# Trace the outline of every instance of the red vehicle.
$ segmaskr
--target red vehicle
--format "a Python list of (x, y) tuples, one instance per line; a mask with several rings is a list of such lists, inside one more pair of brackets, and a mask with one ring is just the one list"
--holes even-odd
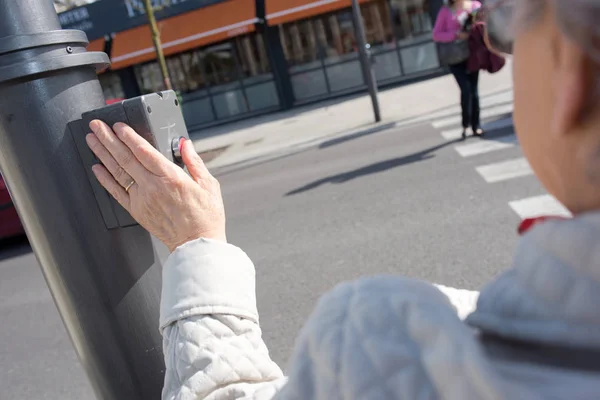
[(24, 230), (11, 198), (2, 176), (0, 174), (0, 239), (4, 239), (17, 236), (20, 236), (24, 234)]
[(114, 99), (110, 99), (106, 100), (106, 104), (108, 105), (120, 102), (126, 99), (122, 98), (112, 98)]

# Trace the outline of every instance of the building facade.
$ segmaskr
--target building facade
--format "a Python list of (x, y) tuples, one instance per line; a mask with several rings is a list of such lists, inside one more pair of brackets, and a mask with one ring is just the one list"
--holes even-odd
[[(291, 107), (367, 89), (358, 57), (350, 0), (153, 0), (167, 64), (173, 86), (181, 93), (184, 116), (191, 129)], [(59, 17), (64, 28), (85, 30), (90, 40), (89, 50), (108, 52), (112, 62), (110, 69), (101, 72), (99, 78), (107, 99), (131, 97), (164, 89), (142, 0), (101, 0), (60, 13)], [(380, 86), (440, 72), (436, 47), (431, 38), (433, 21), (442, 4), (442, 0), (361, 0), (360, 4), (367, 38), (372, 50), (376, 78)]]

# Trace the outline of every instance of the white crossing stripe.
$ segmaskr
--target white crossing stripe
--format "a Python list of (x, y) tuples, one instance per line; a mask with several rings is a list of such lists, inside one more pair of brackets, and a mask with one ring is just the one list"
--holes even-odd
[(512, 209), (518, 214), (521, 219), (532, 218), (543, 216), (557, 216), (570, 217), (571, 213), (557, 200), (552, 195), (543, 195), (510, 202), (509, 204)]
[(442, 131), (441, 134), (445, 140), (450, 141), (455, 140), (460, 138), (463, 130), (462, 128), (456, 128), (450, 130)]
[(515, 146), (517, 140), (515, 135), (508, 135), (497, 139), (491, 140), (482, 139), (475, 143), (467, 144), (463, 145), (455, 146), (455, 150), (463, 157), (468, 157), (487, 153), (499, 150), (510, 148)]
[[(480, 118), (483, 119), (489, 118), (500, 115), (510, 113), (513, 111), (513, 104), (506, 105), (493, 107), (483, 110), (480, 115)], [(454, 125), (459, 125), (463, 122), (459, 111), (457, 114), (453, 116), (440, 119), (432, 122), (433, 128), (438, 129), (443, 128)]]
[(528, 176), (534, 174), (528, 162), (524, 157), (482, 166), (476, 168), (477, 172), (489, 183), (492, 183), (507, 180), (519, 177)]
[[(482, 124), (482, 129), (485, 131), (497, 130), (507, 128), (512, 126), (513, 122), (512, 117), (508, 117)], [(460, 138), (463, 130), (461, 126), (458, 128), (452, 129), (440, 132), (443, 138), (448, 141), (455, 140)]]

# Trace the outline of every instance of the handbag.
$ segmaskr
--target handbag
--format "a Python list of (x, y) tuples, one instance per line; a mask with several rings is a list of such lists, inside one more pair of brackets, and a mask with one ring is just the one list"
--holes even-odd
[(462, 39), (458, 39), (454, 41), (446, 43), (438, 43), (438, 53), (439, 59), (441, 64), (446, 66), (461, 63), (469, 59), (470, 53), (468, 40)]

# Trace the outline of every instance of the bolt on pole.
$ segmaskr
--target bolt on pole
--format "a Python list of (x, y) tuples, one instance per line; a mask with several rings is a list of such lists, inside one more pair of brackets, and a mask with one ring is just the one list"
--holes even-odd
[(99, 399), (135, 400), (160, 399), (165, 370), (162, 352), (162, 340), (158, 330), (161, 272), (164, 251), (140, 225), (125, 228), (107, 229), (68, 123), (82, 118), (81, 114), (105, 106), (102, 90), (95, 71), (109, 64), (108, 56), (102, 52), (86, 52), (88, 41), (84, 32), (72, 30), (62, 30), (52, 2), (47, 0), (0, 0), (0, 139), (0, 168), (56, 305), (80, 360)]
[(358, 0), (352, 0), (352, 9), (358, 47), (359, 57), (365, 81), (367, 85), (372, 104), (375, 119), (376, 123), (381, 121), (381, 116), (379, 102), (377, 92), (377, 84), (370, 56), (367, 51), (367, 44), (363, 21)]

